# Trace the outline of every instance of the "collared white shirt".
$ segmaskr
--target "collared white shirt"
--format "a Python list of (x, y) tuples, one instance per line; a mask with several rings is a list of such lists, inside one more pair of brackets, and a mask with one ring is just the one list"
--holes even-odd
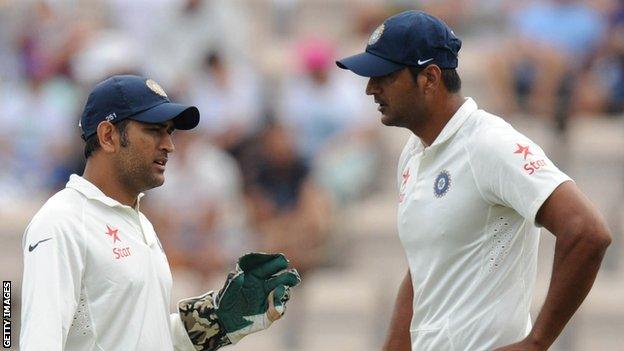
[(65, 188), (50, 198), (32, 219), (23, 237), (24, 270), (22, 292), (22, 329), (20, 339), (20, 350), (174, 350), (174, 345), (181, 350), (194, 350), (178, 315), (169, 313), (169, 303), (172, 279), (167, 260), (152, 225), (138, 209), (138, 198), (136, 208), (126, 206), (103, 194), (96, 186), (79, 176), (72, 175)]
[(478, 108), (474, 101), (468, 98), (446, 125), (433, 143), (425, 149), (417, 136), (411, 136), (400, 157), (397, 178), (399, 190), (398, 231), (408, 259), (414, 292), (413, 315), (410, 331), (413, 350), (428, 351), (469, 350), (473, 351), (488, 350), (523, 339), (532, 328), (529, 313), (536, 270), (539, 230), (535, 223), (537, 211), (557, 186), (571, 179), (559, 170), (545, 155), (542, 149), (503, 120)]

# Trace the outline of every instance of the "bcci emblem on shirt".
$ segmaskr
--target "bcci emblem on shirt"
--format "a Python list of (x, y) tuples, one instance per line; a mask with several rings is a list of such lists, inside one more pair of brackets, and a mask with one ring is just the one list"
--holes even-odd
[(434, 185), (434, 193), (435, 197), (439, 198), (445, 195), (448, 191), (450, 187), (451, 183), (451, 178), (450, 173), (446, 170), (442, 170), (438, 175), (435, 180)]

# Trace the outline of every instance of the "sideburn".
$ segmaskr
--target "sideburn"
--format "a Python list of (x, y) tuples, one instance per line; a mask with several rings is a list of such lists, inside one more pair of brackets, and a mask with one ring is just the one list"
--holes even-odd
[(124, 129), (120, 134), (120, 143), (121, 147), (128, 147), (130, 143), (129, 142), (126, 130)]

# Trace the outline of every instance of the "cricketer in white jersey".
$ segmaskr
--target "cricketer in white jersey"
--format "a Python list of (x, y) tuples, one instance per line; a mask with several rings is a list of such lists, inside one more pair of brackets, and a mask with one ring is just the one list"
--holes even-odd
[[(56, 349), (62, 344), (66, 350), (111, 350), (123, 347), (134, 350), (173, 349), (174, 342), (180, 345), (191, 343), (177, 314), (172, 314), (170, 320), (169, 305), (172, 280), (167, 260), (151, 224), (139, 210), (139, 203), (133, 208), (108, 197), (92, 184), (77, 175), (72, 175), (65, 189), (51, 197), (33, 219), (26, 231), (23, 242), (25, 266), (23, 288), (24, 304), (21, 348), (36, 350)], [(185, 349), (194, 350), (189, 344)]]
[(416, 350), (491, 350), (496, 346), (522, 339), (531, 329), (529, 313), (536, 270), (539, 229), (533, 224), (536, 213), (555, 188), (571, 179), (557, 169), (538, 146), (501, 119), (480, 110), (472, 99), (467, 99), (430, 146), (425, 149), (416, 135), (410, 138), (400, 157), (398, 173), (399, 204), (398, 211), (398, 232), (408, 259), (414, 291), (413, 314), (411, 329), (412, 348)]
[(154, 350), (207, 351), (238, 342), (244, 336), (267, 328), (284, 313), (290, 287), (297, 285), (300, 279), (295, 269), (287, 270), (288, 260), (281, 254), (250, 253), (241, 257), (235, 270), (228, 275), (223, 290), (181, 300), (178, 304), (178, 313), (169, 313), (172, 278), (165, 254), (152, 225), (139, 210), (142, 191), (162, 185), (168, 154), (175, 150), (170, 136), (174, 129), (191, 129), (198, 124), (199, 114), (196, 108), (172, 103), (159, 85), (152, 80), (136, 76), (114, 76), (96, 85), (89, 97), (81, 120), (87, 163), (83, 177), (72, 175), (66, 187), (50, 198), (33, 218), (25, 232), (23, 240), (24, 268), (22, 295), (22, 331), (20, 337), (20, 350)]
[[(401, 154), (397, 173), (398, 199), (398, 232), (407, 256), (409, 270), (400, 287), (384, 350), (445, 351), (469, 350), (477, 351), (545, 350), (550, 347), (590, 290), (611, 237), (602, 217), (570, 179), (549, 160), (541, 148), (498, 117), (479, 109), (473, 99), (460, 96), (461, 81), (456, 70), (461, 42), (444, 22), (423, 12), (407, 11), (386, 19), (371, 35), (365, 52), (337, 61), (338, 66), (370, 78), (366, 90), (379, 105), (383, 124), (407, 128), (413, 133)], [(540, 224), (557, 236), (551, 284), (543, 307), (533, 324), (529, 313), (535, 277)]]

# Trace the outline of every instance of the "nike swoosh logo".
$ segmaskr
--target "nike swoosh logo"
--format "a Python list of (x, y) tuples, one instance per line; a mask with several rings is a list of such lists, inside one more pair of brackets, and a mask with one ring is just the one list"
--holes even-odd
[(29, 252), (31, 252), (41, 243), (52, 239), (52, 237), (44, 239), (43, 239), (39, 241), (33, 245), (29, 245)]
[(418, 65), (422, 65), (426, 63), (428, 63), (428, 62), (433, 60), (433, 58), (429, 58), (431, 59), (423, 60), (422, 61), (420, 60), (417, 61)]

